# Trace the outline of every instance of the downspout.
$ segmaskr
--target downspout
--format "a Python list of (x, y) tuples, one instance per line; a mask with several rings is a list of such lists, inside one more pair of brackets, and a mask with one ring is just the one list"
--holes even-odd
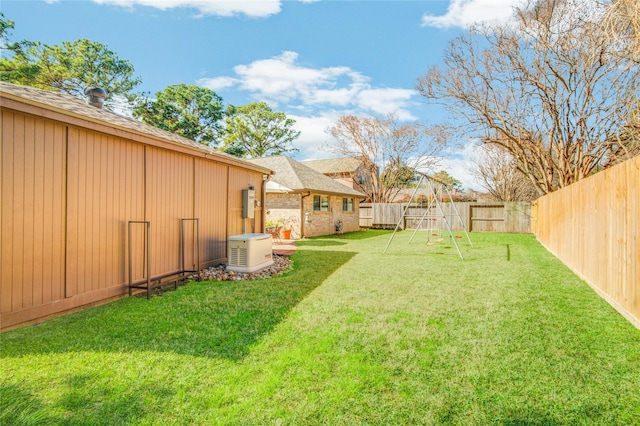
[(304, 199), (310, 196), (311, 192), (309, 191), (306, 195), (302, 193), (301, 194), (300, 202), (301, 200), (300, 208), (300, 238), (304, 238), (305, 236), (305, 220), (304, 203)]
[(265, 227), (267, 210), (266, 205), (266, 188), (267, 184), (271, 178), (271, 175), (263, 174), (262, 184), (261, 191), (261, 200), (262, 208), (261, 213), (262, 221), (260, 231), (261, 233), (265, 233)]

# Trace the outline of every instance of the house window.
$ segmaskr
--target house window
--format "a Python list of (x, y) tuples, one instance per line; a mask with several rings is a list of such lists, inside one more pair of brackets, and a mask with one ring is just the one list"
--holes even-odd
[(314, 195), (313, 203), (313, 207), (314, 211), (329, 211), (329, 197), (326, 195)]
[(343, 198), (342, 204), (343, 204), (342, 210), (345, 211), (349, 211), (349, 212), (353, 211), (354, 199), (352, 198)]

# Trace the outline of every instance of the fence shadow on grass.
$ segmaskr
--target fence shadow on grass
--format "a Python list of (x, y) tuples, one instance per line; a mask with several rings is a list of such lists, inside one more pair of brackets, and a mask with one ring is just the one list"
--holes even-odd
[(38, 326), (19, 329), (3, 334), (2, 357), (13, 357), (33, 354), (87, 351), (118, 352), (169, 352), (193, 356), (216, 357), (237, 361), (242, 359), (250, 352), (250, 347), (282, 321), (293, 307), (323, 283), (325, 279), (353, 257), (355, 253), (349, 252), (308, 250), (295, 253), (293, 269), (282, 276), (252, 281), (195, 282), (150, 300), (132, 297), (49, 321)]
[[(37, 425), (72, 424), (109, 425), (116, 424), (140, 424), (143, 419), (151, 417), (143, 399), (124, 396), (118, 387), (103, 384), (99, 384), (99, 392), (96, 392), (95, 375), (77, 374), (71, 374), (65, 381), (68, 386), (63, 387), (64, 391), (57, 395), (55, 402), (46, 402), (32, 392), (16, 385), (0, 385), (0, 398), (3, 404), (3, 409), (0, 413), (0, 425)], [(171, 384), (157, 380), (140, 386), (137, 393), (159, 400), (164, 400), (174, 397), (175, 393), (171, 388)]]
[(311, 237), (302, 240), (298, 240), (296, 244), (303, 247), (309, 247), (316, 246), (320, 247), (329, 246), (338, 246), (348, 244), (343, 240), (355, 241), (368, 239), (391, 234), (392, 231), (388, 230), (378, 230), (368, 229), (370, 230), (350, 232), (341, 234), (333, 234), (321, 236)]
[(346, 245), (346, 242), (338, 241), (331, 239), (310, 239), (308, 240), (302, 240), (295, 243), (299, 246), (304, 247), (316, 247), (337, 246)]

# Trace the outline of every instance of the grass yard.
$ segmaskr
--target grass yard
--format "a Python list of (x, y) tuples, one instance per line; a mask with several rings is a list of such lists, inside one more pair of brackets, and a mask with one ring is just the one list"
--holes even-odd
[(277, 278), (248, 282), (196, 282), (150, 300), (134, 297), (0, 335), (1, 425), (236, 424), (312, 425), (529, 424), (640, 424), (640, 332), (528, 235), (472, 234), (474, 249), (459, 239), (465, 259), (461, 260), (448, 241), (427, 247), (421, 233), (409, 244), (410, 231), (399, 232), (386, 254), (382, 253), (391, 233), (382, 230), (301, 241), (293, 270)]

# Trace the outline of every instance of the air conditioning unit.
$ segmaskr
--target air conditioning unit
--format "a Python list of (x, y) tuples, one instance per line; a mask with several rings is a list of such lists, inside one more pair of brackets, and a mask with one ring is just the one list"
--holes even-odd
[(272, 238), (271, 234), (254, 233), (231, 236), (228, 239), (228, 261), (227, 270), (238, 272), (251, 272), (263, 269), (273, 264), (272, 251)]

